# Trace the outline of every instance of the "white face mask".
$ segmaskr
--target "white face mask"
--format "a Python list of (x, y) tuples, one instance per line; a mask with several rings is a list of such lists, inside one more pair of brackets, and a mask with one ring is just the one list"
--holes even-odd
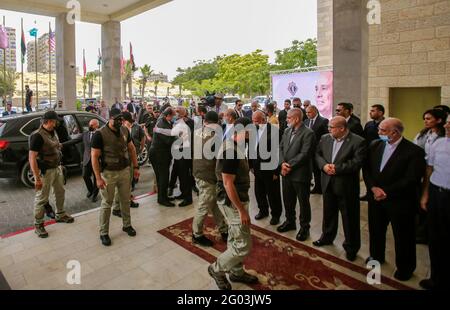
[(384, 141), (385, 142), (389, 142), (390, 140), (388, 136), (386, 135), (379, 135), (380, 140)]

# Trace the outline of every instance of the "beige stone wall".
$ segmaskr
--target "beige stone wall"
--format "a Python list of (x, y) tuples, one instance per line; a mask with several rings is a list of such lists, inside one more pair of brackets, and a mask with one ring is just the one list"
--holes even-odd
[[(441, 97), (444, 104), (450, 104), (450, 0), (380, 0), (382, 13), (380, 25), (373, 25), (369, 27), (369, 77), (368, 106), (379, 103), (384, 104), (389, 112), (389, 88), (396, 87), (442, 87)], [(318, 65), (327, 65), (332, 64), (332, 0), (318, 0)]]

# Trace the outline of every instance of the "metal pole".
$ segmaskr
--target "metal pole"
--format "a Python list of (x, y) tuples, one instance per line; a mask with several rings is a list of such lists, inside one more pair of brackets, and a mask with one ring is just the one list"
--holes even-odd
[[(22, 93), (21, 91), (22, 107), (22, 111), (25, 111), (24, 100), (24, 76), (23, 67), (23, 63), (22, 56), (23, 58), (22, 51), (22, 46), (21, 49), (21, 87)], [(23, 18), (21, 18), (21, 39), (22, 41), (23, 27)], [(24, 43), (25, 45), (25, 42)]]
[[(6, 81), (6, 49), (7, 48), (3, 49), (3, 72), (4, 78)], [(5, 17), (4, 15), (3, 17), (3, 26), (6, 33)]]
[(36, 87), (36, 110), (39, 106), (38, 107), (39, 102), (39, 98), (38, 81), (38, 56), (37, 58), (38, 50), (37, 38), (37, 34), (36, 32), (35, 41), (35, 63)]
[(51, 82), (52, 82), (51, 77), (51, 49), (50, 44), (51, 28), (50, 21), (49, 24), (49, 33), (48, 37), (49, 53), (49, 101), (50, 107), (52, 106), (51, 101), (52, 97), (52, 93)]

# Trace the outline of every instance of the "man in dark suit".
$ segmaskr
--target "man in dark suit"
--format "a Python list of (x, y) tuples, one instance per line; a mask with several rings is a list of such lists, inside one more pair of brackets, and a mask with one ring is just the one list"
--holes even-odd
[[(282, 211), (280, 185), (279, 169), (276, 169), (278, 165), (278, 150), (272, 151), (272, 137), (273, 131), (278, 130), (272, 125), (267, 123), (265, 115), (262, 111), (256, 111), (253, 115), (253, 124), (257, 125), (256, 154), (256, 159), (250, 158), (249, 163), (251, 169), (255, 177), (255, 194), (259, 210), (259, 212), (255, 217), (256, 221), (262, 219), (269, 215), (269, 206), (271, 211), (271, 225), (278, 225)], [(276, 163), (275, 169), (266, 170), (263, 163), (269, 164), (267, 163), (275, 161)], [(270, 153), (270, 157), (262, 156), (260, 152), (266, 152)], [(278, 133), (276, 133), (277, 137), (278, 139)]]
[(6, 105), (6, 109), (2, 114), (3, 118), (4, 117), (16, 114), (16, 112), (12, 110), (12, 103), (10, 102), (9, 101)]
[(259, 102), (255, 100), (251, 102), (251, 108), (250, 110), (244, 111), (244, 116), (247, 118), (252, 119), (253, 113), (259, 110)]
[(347, 126), (350, 131), (362, 137), (364, 136), (363, 130), (360, 119), (355, 115), (353, 113), (353, 104), (343, 102), (338, 104), (336, 110), (336, 114), (337, 116), (341, 116), (345, 118), (347, 122)]
[[(310, 105), (306, 108), (306, 112), (308, 119), (305, 123), (306, 126), (314, 131), (316, 138), (316, 142), (318, 143), (323, 135), (328, 134), (328, 126), (329, 120), (319, 115), (319, 112), (316, 106)], [(321, 185), (321, 172), (314, 159), (313, 163), (314, 187), (311, 193), (314, 194), (322, 194)]]
[(284, 102), (284, 108), (283, 110), (279, 112), (278, 117), (280, 133), (280, 137), (282, 137), (283, 134), (287, 127), (287, 116), (288, 112), (291, 108), (291, 101), (290, 99), (286, 99)]
[[(153, 139), (149, 152), (149, 158), (156, 176), (158, 191), (158, 204), (168, 207), (174, 207), (175, 205), (169, 201), (168, 193), (169, 173), (170, 165), (172, 158), (171, 148), (174, 141), (175, 141), (175, 137), (161, 133), (154, 132)], [(160, 118), (158, 119), (156, 127), (163, 129), (167, 129), (171, 130), (173, 128), (172, 121), (176, 114), (172, 108), (168, 107), (162, 113)]]
[(304, 241), (309, 237), (309, 233), (311, 217), (310, 194), (310, 184), (312, 176), (312, 165), (315, 143), (315, 136), (313, 131), (305, 126), (303, 122), (303, 114), (301, 110), (297, 108), (293, 108), (288, 113), (287, 120), (289, 127), (284, 134), (280, 146), (280, 163), (281, 173), (283, 177), (283, 197), (286, 214), (286, 221), (276, 229), (280, 232), (285, 232), (296, 229), (295, 208), (298, 200), (300, 204), (300, 229), (296, 237), (297, 240)]
[(97, 119), (92, 119), (89, 123), (89, 131), (83, 133), (82, 137), (83, 163), (83, 173), (82, 173), (85, 184), (88, 191), (87, 198), (91, 198), (91, 202), (96, 202), (99, 191), (99, 189), (97, 188), (95, 175), (92, 167), (91, 160), (91, 144), (92, 138), (95, 132), (99, 127), (99, 123)]
[(370, 246), (370, 256), (367, 261), (374, 260), (384, 264), (385, 255), (386, 231), (389, 223), (391, 223), (394, 237), (397, 270), (393, 276), (397, 279), (403, 281), (410, 279), (416, 267), (415, 224), (415, 217), (417, 206), (420, 200), (420, 183), (425, 171), (425, 155), (423, 150), (402, 136), (404, 128), (400, 120), (393, 118), (388, 118), (379, 125), (380, 140), (372, 141), (368, 151), (368, 158), (363, 170), (364, 179), (368, 192), (368, 211)]
[(363, 138), (350, 132), (347, 126), (348, 124), (344, 118), (340, 116), (336, 116), (330, 120), (329, 130), (330, 134), (322, 137), (318, 145), (316, 152), (316, 160), (318, 167), (322, 170), (321, 183), (323, 195), (323, 213), (322, 234), (319, 240), (313, 242), (313, 245), (318, 247), (332, 244), (337, 234), (338, 228), (338, 216), (340, 211), (341, 213), (345, 238), (343, 245), (346, 252), (346, 256), (349, 261), (354, 261), (361, 245), (360, 230), (360, 214), (359, 193), (360, 189), (359, 180), (359, 173), (364, 161), (366, 153), (366, 145)]
[(296, 97), (295, 96), (292, 100), (292, 103), (294, 108), (298, 108), (302, 111), (303, 115), (303, 117), (302, 121), (305, 122), (307, 119), (306, 112), (304, 108), (302, 106), (302, 102), (300, 98)]

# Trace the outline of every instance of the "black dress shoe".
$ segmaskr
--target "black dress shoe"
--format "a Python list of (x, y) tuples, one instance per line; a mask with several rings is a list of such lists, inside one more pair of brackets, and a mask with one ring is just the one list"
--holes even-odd
[(305, 229), (300, 229), (300, 230), (296, 236), (296, 240), (300, 241), (302, 242), (307, 240), (309, 236), (310, 235), (309, 230)]
[(90, 198), (92, 196), (93, 192), (88, 192), (86, 196), (86, 198)]
[(275, 225), (279, 224), (279, 220), (280, 221), (278, 217), (272, 217), (270, 221), (270, 225)]
[(332, 245), (334, 243), (332, 242), (326, 242), (321, 239), (318, 240), (313, 242), (313, 245), (317, 247), (320, 247), (328, 245)]
[(169, 201), (161, 201), (157, 203), (159, 204), (166, 207), (175, 207), (175, 204)]
[(197, 186), (194, 185), (192, 188), (193, 191), (198, 195), (199, 194), (199, 190)]
[(282, 225), (277, 228), (277, 231), (283, 233), (283, 232), (287, 232), (292, 230), (296, 230), (296, 225), (294, 223), (290, 223), (286, 221)]
[(424, 279), (419, 282), (420, 287), (426, 290), (433, 290), (434, 288), (434, 284), (432, 280), (430, 279)]
[(407, 281), (411, 278), (413, 274), (411, 273), (407, 273), (401, 272), (398, 270), (396, 270), (394, 274), (394, 278), (400, 281)]
[(120, 210), (113, 210), (112, 213), (113, 215), (118, 217), (122, 217), (121, 212)]
[(269, 216), (268, 213), (264, 213), (260, 212), (255, 216), (255, 220), (260, 220), (265, 218)]
[(347, 260), (352, 262), (356, 260), (357, 256), (355, 253), (347, 252), (346, 255)]
[(373, 257), (369, 256), (365, 261), (366, 265), (371, 261), (376, 261), (381, 264), (384, 264), (385, 260), (383, 259), (384, 260), (379, 260)]
[(193, 201), (192, 203), (192, 200), (184, 200), (179, 204), (177, 205), (180, 207), (185, 207), (191, 205), (192, 205)]
[(368, 201), (368, 196), (366, 193), (365, 195), (360, 197), (359, 200), (362, 201)]
[(98, 201), (98, 196), (96, 195), (92, 195), (91, 199), (91, 203), (92, 202), (94, 203)]
[(130, 227), (124, 227), (121, 229), (129, 235), (127, 236), (132, 236), (130, 237), (136, 236), (136, 232), (132, 226), (128, 226)]
[(139, 207), (139, 203), (133, 202), (135, 201), (130, 201), (130, 208), (138, 208)]
[(213, 246), (213, 242), (209, 239), (203, 235), (199, 237), (195, 237), (193, 234), (192, 238), (192, 242), (195, 244), (198, 244), (205, 247), (209, 247)]
[(111, 240), (109, 236), (107, 235), (101, 235), (100, 237), (101, 241), (104, 246), (110, 246), (111, 244)]

